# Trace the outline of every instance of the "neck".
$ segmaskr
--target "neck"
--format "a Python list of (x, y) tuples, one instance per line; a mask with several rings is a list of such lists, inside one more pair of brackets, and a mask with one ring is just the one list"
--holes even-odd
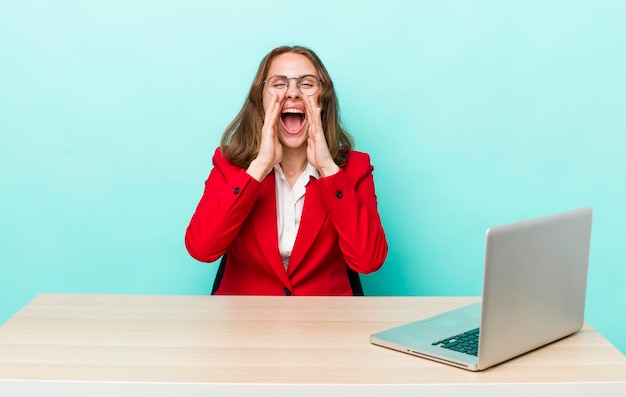
[(283, 151), (283, 155), (282, 159), (280, 163), (282, 170), (285, 176), (291, 185), (296, 181), (299, 176), (303, 173), (307, 166), (308, 162), (306, 154), (306, 151)]

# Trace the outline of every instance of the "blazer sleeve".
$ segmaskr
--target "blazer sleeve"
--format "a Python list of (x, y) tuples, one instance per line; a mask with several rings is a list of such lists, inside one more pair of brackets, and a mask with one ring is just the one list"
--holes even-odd
[(249, 175), (244, 169), (229, 162), (217, 148), (212, 158), (213, 168), (205, 183), (204, 192), (186, 230), (185, 237), (185, 245), (187, 250), (192, 257), (203, 262), (211, 262), (215, 261), (224, 254), (250, 212), (259, 194), (261, 184)]
[(377, 207), (377, 198), (375, 192), (373, 173), (374, 168), (371, 164), (369, 155), (361, 152), (351, 151), (346, 166), (340, 169), (338, 173), (331, 176), (319, 179), (323, 196), (332, 222), (338, 234), (340, 247), (349, 267), (360, 273), (370, 273), (379, 269), (385, 261), (388, 251), (388, 244)]

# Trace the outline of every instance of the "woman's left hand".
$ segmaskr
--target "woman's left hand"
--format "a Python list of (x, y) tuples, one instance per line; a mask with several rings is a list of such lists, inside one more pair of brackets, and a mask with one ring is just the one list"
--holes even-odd
[(306, 110), (308, 127), (307, 150), (307, 154), (308, 160), (314, 167), (320, 171), (322, 177), (330, 176), (338, 172), (339, 168), (334, 161), (329, 151), (327, 142), (325, 137), (321, 119), (321, 109), (317, 102), (316, 98), (308, 95), (303, 95)]

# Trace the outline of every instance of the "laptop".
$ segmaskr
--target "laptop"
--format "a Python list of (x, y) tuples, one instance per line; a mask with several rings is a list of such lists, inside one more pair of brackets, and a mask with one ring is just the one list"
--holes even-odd
[(483, 370), (575, 333), (583, 326), (592, 222), (592, 208), (588, 207), (495, 227), (487, 229), (482, 301), (437, 315), (369, 335), (372, 344), (473, 371)]

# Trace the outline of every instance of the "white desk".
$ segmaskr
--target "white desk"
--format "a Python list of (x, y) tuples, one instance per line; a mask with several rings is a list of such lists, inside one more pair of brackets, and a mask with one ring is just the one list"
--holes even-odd
[(405, 395), (414, 397), (416, 393), (433, 393), (446, 396), (462, 391), (466, 395), (555, 395), (563, 392), (592, 393), (626, 396), (626, 357), (588, 324), (577, 334), (482, 372), (474, 373), (369, 344), (369, 334), (432, 315), (441, 311), (478, 301), (476, 297), (262, 297), (41, 294), (0, 327), (0, 396), (54, 395), (83, 396), (140, 395), (144, 396), (257, 395), (284, 393), (303, 395)]

